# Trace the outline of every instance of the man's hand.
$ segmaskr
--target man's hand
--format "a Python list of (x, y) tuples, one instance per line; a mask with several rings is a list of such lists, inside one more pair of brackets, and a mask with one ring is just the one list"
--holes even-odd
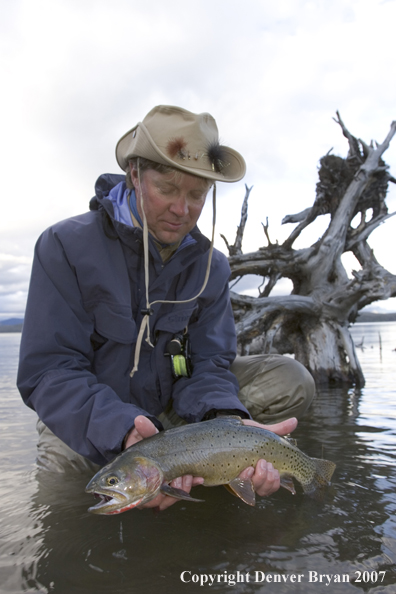
[[(141, 440), (158, 433), (158, 430), (152, 422), (145, 416), (140, 415), (135, 418), (135, 426), (129, 434), (125, 442), (125, 449)], [(184, 475), (186, 476), (176, 478), (170, 483), (172, 487), (184, 490), (188, 493), (190, 492), (192, 487), (203, 483), (204, 479), (201, 477), (194, 477), (190, 475)], [(160, 511), (164, 510), (178, 501), (176, 498), (160, 494), (153, 499), (153, 500), (142, 506), (142, 508), (158, 507)]]
[[(280, 487), (280, 476), (278, 470), (274, 469), (273, 465), (262, 459), (257, 462), (255, 468), (251, 467), (246, 468), (239, 476), (241, 478), (249, 478), (252, 480), (255, 491), (262, 496), (267, 496), (277, 491)], [(298, 423), (296, 418), (292, 418), (273, 425), (264, 425), (252, 420), (243, 420), (243, 424), (263, 428), (282, 436), (292, 432), (296, 428)]]

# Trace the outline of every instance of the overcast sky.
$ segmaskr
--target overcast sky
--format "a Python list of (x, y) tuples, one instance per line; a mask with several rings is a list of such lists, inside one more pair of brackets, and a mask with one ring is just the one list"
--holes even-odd
[[(0, 220), (0, 318), (23, 316), (34, 244), (41, 231), (56, 221), (86, 211), (96, 178), (103, 172), (120, 172), (113, 153), (118, 139), (158, 104), (178, 105), (195, 112), (209, 111), (217, 120), (221, 141), (244, 154), (248, 168), (246, 178), (237, 184), (220, 184), (216, 246), (224, 251), (222, 232), (232, 243), (239, 220), (245, 183), (253, 187), (249, 203), (249, 216), (243, 248), (246, 253), (266, 244), (261, 225), (268, 216), (271, 241), (283, 241), (292, 229), (291, 225), (280, 226), (283, 216), (308, 208), (314, 200), (318, 161), (329, 150), (346, 157), (347, 144), (333, 118), (337, 109), (351, 132), (366, 141), (383, 141), (396, 114), (395, 45), (396, 0), (198, 0), (191, 2), (176, 0), (0, 0), (1, 125), (2, 213)], [(379, 262), (396, 275), (395, 249), (396, 215), (370, 236), (370, 243)], [(295, 247), (306, 247), (315, 241), (328, 224), (326, 219), (303, 235)], [(208, 203), (200, 220), (201, 231), (210, 235), (211, 209)], [(384, 157), (396, 177), (396, 138)], [(396, 188), (390, 188), (387, 202), (390, 213), (396, 210)], [(396, 298), (378, 305), (396, 311)]]

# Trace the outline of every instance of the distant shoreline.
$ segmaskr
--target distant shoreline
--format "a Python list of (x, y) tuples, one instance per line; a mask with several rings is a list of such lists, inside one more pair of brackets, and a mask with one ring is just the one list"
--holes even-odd
[[(385, 313), (366, 312), (359, 314), (355, 324), (363, 323), (378, 322), (396, 322), (396, 312)], [(22, 331), (23, 324), (8, 325), (0, 323), (0, 333), (17, 333)]]
[(23, 324), (7, 325), (0, 324), (0, 333), (14, 333), (21, 332), (22, 330)]
[(396, 321), (396, 312), (384, 313), (366, 312), (362, 312), (358, 317), (355, 323), (379, 322), (392, 322)]

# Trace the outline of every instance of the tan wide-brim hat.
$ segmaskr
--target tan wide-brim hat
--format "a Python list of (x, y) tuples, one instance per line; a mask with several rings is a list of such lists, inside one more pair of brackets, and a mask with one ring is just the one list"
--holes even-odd
[(143, 157), (152, 161), (207, 179), (228, 182), (236, 182), (244, 177), (246, 170), (246, 165), (242, 156), (236, 151), (219, 143), (218, 129), (214, 119), (209, 113), (195, 114), (179, 107), (159, 105), (153, 108), (142, 121), (124, 135), (118, 142), (116, 148), (116, 159), (121, 168), (126, 171), (128, 167), (128, 160), (134, 157)]

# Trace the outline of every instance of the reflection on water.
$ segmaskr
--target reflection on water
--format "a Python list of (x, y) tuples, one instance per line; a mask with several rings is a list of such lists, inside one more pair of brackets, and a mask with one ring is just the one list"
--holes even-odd
[(396, 351), (396, 324), (360, 324), (352, 328), (356, 344), (364, 343), (358, 353), (367, 381), (362, 391), (337, 389), (323, 390), (295, 433), (300, 448), (312, 456), (328, 458), (338, 463), (333, 483), (320, 503), (299, 492), (294, 496), (283, 490), (269, 498), (259, 500), (255, 509), (247, 506), (221, 488), (195, 488), (195, 495), (206, 500), (203, 504), (179, 503), (163, 513), (136, 510), (112, 517), (99, 517), (86, 512), (93, 499), (83, 491), (90, 476), (71, 472), (56, 476), (35, 470), (35, 415), (22, 405), (14, 387), (19, 335), (0, 335), (0, 428), (1, 432), (0, 593), (37, 592), (63, 594), (119, 594), (151, 593), (156, 587), (165, 594), (199, 592), (202, 581), (208, 580), (204, 588), (222, 592), (249, 593), (274, 593), (369, 592), (394, 593), (396, 581)]

